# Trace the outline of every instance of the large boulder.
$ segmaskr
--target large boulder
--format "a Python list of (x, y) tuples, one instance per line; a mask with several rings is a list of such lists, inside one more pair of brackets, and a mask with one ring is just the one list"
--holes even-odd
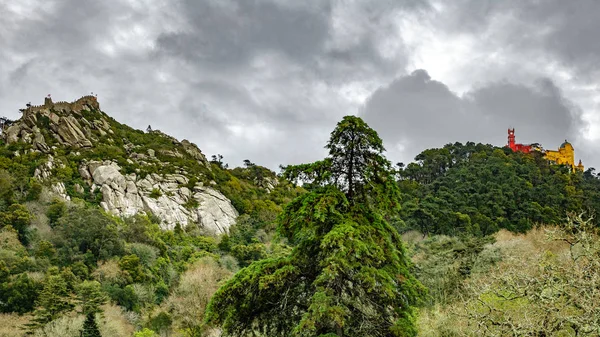
[(50, 147), (45, 143), (45, 139), (44, 137), (37, 126), (33, 126), (33, 136), (34, 134), (33, 144), (38, 150), (44, 153), (50, 153)]
[(234, 224), (238, 216), (238, 214), (228, 198), (227, 198), (221, 193), (211, 188), (207, 188), (203, 191), (195, 194), (194, 198), (199, 202), (199, 206), (196, 211), (200, 222), (201, 227), (212, 231), (219, 234), (228, 232), (229, 227)]
[(14, 143), (18, 141), (21, 130), (20, 126), (17, 124), (9, 126), (4, 132), (5, 132), (5, 138), (7, 143), (9, 144)]
[(92, 144), (90, 140), (86, 138), (78, 121), (72, 116), (68, 116), (64, 117), (61, 117), (58, 124), (57, 132), (65, 144), (75, 147), (92, 147)]
[(115, 164), (109, 165), (103, 165), (98, 167), (94, 170), (92, 175), (94, 183), (98, 185), (110, 185), (113, 189), (123, 191), (126, 187), (126, 181), (125, 177), (121, 174), (119, 166)]
[(181, 144), (184, 150), (193, 158), (210, 169), (211, 168), (206, 158), (200, 150), (195, 144), (188, 141), (189, 140), (183, 139), (185, 140), (182, 140)]

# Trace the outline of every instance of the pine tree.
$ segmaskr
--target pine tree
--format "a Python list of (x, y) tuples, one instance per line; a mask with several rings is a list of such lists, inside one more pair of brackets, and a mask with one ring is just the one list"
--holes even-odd
[(95, 314), (93, 313), (88, 313), (84, 322), (83, 327), (81, 334), (81, 337), (101, 337), (101, 334), (97, 325), (95, 318)]
[(45, 325), (51, 321), (59, 317), (65, 312), (70, 311), (73, 307), (68, 289), (67, 282), (63, 279), (61, 275), (57, 275), (49, 273), (49, 274), (44, 282), (43, 288), (39, 295), (36, 304), (37, 308), (34, 313), (34, 318), (27, 325), (29, 331), (31, 332)]
[(224, 336), (253, 336), (257, 335), (307, 337), (412, 336), (416, 334), (413, 308), (423, 296), (424, 288), (410, 273), (411, 266), (398, 233), (386, 222), (384, 215), (391, 209), (397, 209), (399, 204), (399, 192), (392, 175), (391, 164), (381, 155), (384, 150), (380, 137), (358, 117), (346, 116), (336, 127), (328, 144), (329, 157), (315, 163), (286, 167), (283, 174), (290, 179), (301, 179), (310, 191), (291, 202), (278, 219), (278, 232), (295, 246), (289, 256), (258, 261), (241, 270), (216, 293), (208, 307), (206, 319), (208, 323), (222, 326)]
[(97, 281), (88, 281), (86, 280), (76, 286), (77, 301), (81, 306), (81, 311), (84, 315), (93, 314), (101, 312), (100, 306), (106, 302), (106, 298), (101, 289), (101, 284)]
[(101, 312), (100, 306), (105, 303), (106, 299), (105, 295), (102, 292), (100, 283), (96, 281), (84, 281), (76, 287), (77, 299), (81, 307), (81, 311), (86, 317), (81, 334), (82, 337), (97, 337), (101, 336), (95, 318), (95, 314)]

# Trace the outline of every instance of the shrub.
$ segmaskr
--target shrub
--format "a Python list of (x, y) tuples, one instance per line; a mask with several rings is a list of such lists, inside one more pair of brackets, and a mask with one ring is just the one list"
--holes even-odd
[(122, 285), (126, 284), (126, 277), (121, 269), (117, 260), (113, 259), (103, 262), (99, 262), (98, 267), (92, 274), (93, 278), (101, 283), (106, 284), (115, 284)]
[(97, 320), (99, 327), (102, 336), (109, 337), (130, 337), (133, 333), (135, 328), (126, 316), (126, 313), (122, 307), (112, 304), (105, 304), (102, 308), (103, 314)]
[(152, 198), (157, 199), (161, 196), (162, 196), (161, 190), (157, 188), (153, 188), (149, 196)]
[(151, 267), (153, 265), (157, 258), (159, 251), (158, 249), (152, 246), (146, 244), (140, 243), (133, 243), (129, 245), (129, 249), (133, 255), (136, 255), (139, 259), (142, 265), (147, 268)]
[(217, 291), (221, 283), (231, 276), (231, 272), (223, 268), (212, 258), (204, 258), (194, 263), (181, 277), (180, 283), (171, 296), (167, 299), (163, 305), (166, 311), (171, 312), (175, 328), (184, 331), (187, 335), (194, 336), (201, 336), (205, 329), (202, 320), (208, 303), (213, 294)]
[(147, 328), (145, 328), (142, 330), (134, 333), (133, 337), (157, 337), (158, 335), (153, 331)]
[(75, 316), (64, 316), (52, 321), (45, 326), (33, 332), (33, 337), (80, 337), (80, 331), (83, 325), (84, 317), (79, 315)]
[(583, 336), (596, 336), (600, 330), (600, 317), (598, 313), (600, 274), (600, 249), (598, 231), (590, 220), (573, 215), (562, 228), (550, 227), (533, 230), (522, 236), (500, 232), (495, 247), (501, 250), (503, 260), (483, 273), (474, 274), (464, 282), (465, 290), (460, 298), (444, 308), (435, 308), (424, 310), (420, 324), (431, 336)]

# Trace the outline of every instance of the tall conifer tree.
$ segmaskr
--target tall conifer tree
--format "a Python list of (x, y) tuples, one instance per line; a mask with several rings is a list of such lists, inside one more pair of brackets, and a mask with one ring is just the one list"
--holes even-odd
[(290, 255), (256, 262), (239, 272), (214, 295), (207, 312), (207, 322), (223, 327), (225, 336), (300, 336), (313, 337), (412, 336), (416, 334), (413, 306), (419, 302), (425, 288), (410, 274), (410, 264), (398, 233), (385, 220), (384, 215), (399, 207), (399, 193), (391, 172), (391, 165), (382, 154), (384, 147), (376, 132), (358, 117), (346, 116), (335, 128), (327, 145), (329, 156), (322, 161), (284, 168), (284, 175), (291, 180), (302, 180), (310, 191), (291, 202), (278, 219), (278, 230), (294, 247)]

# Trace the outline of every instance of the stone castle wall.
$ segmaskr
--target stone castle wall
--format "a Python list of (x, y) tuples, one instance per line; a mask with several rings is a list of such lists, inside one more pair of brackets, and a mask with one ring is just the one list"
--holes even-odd
[(88, 105), (96, 109), (100, 109), (99, 104), (96, 97), (91, 95), (87, 95), (80, 98), (73, 102), (62, 101), (54, 102), (49, 98), (46, 98), (45, 104), (41, 105), (33, 105), (27, 108), (21, 110), (25, 115), (34, 114), (38, 112), (47, 112), (51, 109), (58, 111), (63, 111), (67, 112), (80, 111), (84, 109), (85, 105)]

